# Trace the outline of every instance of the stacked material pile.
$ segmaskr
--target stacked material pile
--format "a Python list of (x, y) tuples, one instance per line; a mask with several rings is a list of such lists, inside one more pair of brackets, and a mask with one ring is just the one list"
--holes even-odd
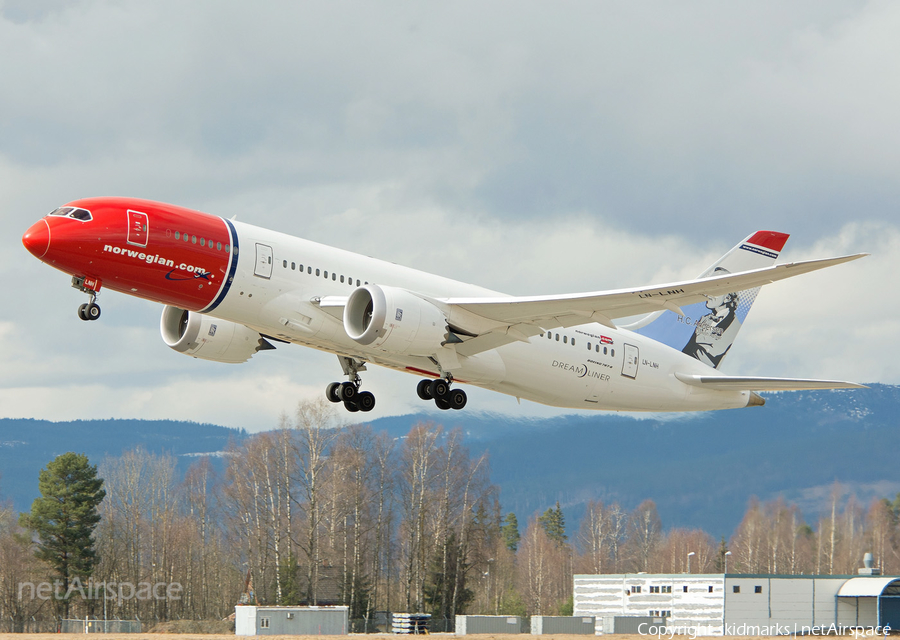
[(422, 613), (394, 613), (392, 616), (392, 633), (399, 634), (428, 634), (428, 627), (431, 615)]

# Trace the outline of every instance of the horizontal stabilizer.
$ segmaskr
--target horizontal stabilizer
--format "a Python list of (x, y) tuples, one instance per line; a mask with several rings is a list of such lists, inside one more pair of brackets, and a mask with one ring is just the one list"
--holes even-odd
[(675, 373), (675, 377), (682, 382), (690, 385), (712, 389), (722, 390), (765, 391), (782, 391), (867, 388), (865, 386), (855, 383), (842, 381), (767, 377), (728, 376)]

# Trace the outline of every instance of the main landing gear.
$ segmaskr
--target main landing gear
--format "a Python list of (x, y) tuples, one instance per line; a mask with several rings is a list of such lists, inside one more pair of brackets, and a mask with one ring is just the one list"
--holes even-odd
[(442, 410), (447, 410), (451, 409), (458, 410), (464, 408), (467, 402), (467, 394), (461, 389), (451, 389), (452, 378), (448, 375), (446, 379), (440, 378), (434, 380), (424, 379), (419, 382), (416, 389), (419, 397), (424, 400), (434, 400), (437, 407)]
[(358, 374), (359, 371), (365, 371), (365, 363), (348, 357), (338, 356), (340, 362), (345, 375), (350, 379), (346, 382), (332, 382), (326, 388), (326, 396), (328, 400), (334, 403), (342, 402), (347, 410), (351, 412), (361, 411), (366, 412), (371, 411), (375, 405), (375, 396), (369, 391), (358, 391), (362, 381)]
[(96, 279), (73, 277), (72, 282), (72, 286), (90, 295), (90, 301), (79, 306), (77, 313), (80, 319), (86, 321), (93, 321), (98, 319), (102, 313), (100, 307), (96, 302), (100, 287), (100, 281)]

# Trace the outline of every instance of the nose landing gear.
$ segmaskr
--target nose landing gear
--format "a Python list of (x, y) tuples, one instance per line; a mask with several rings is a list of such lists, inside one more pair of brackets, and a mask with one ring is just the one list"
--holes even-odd
[(79, 306), (77, 313), (80, 320), (89, 321), (97, 320), (101, 314), (100, 306), (96, 302), (101, 286), (101, 281), (95, 278), (77, 277), (73, 277), (72, 282), (72, 286), (77, 289), (90, 295), (90, 301)]
[(417, 395), (424, 400), (434, 400), (437, 407), (442, 410), (447, 410), (451, 409), (458, 410), (464, 408), (467, 402), (467, 394), (461, 389), (451, 389), (452, 377), (448, 374), (446, 378), (439, 378), (434, 380), (424, 379), (419, 382), (417, 386)]
[(358, 391), (362, 381), (358, 374), (359, 371), (365, 371), (365, 363), (348, 357), (338, 356), (343, 370), (350, 380), (342, 383), (338, 382), (330, 383), (326, 388), (326, 398), (333, 403), (343, 402), (345, 409), (351, 412), (361, 411), (366, 412), (371, 411), (375, 405), (375, 396), (369, 391)]

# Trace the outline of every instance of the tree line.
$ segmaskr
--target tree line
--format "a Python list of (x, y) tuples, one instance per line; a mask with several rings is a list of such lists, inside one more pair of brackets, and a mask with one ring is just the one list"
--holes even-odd
[[(884, 574), (900, 572), (900, 496), (863, 505), (834, 486), (828, 511), (807, 522), (795, 504), (752, 500), (731, 540), (717, 540), (701, 529), (664, 528), (651, 499), (630, 510), (616, 503), (589, 502), (577, 527), (568, 527), (559, 503), (520, 524), (514, 513), (502, 513), (498, 488), (491, 483), (488, 456), (469, 453), (460, 430), (447, 431), (437, 424), (416, 424), (405, 437), (396, 439), (362, 424), (341, 428), (327, 403), (301, 403), (293, 416), (283, 418), (278, 428), (229, 445), (219, 464), (200, 456), (180, 478), (174, 456), (135, 449), (93, 465), (73, 453), (58, 457), (41, 474), (41, 494), (28, 514), (16, 514), (10, 507), (0, 507), (0, 620), (22, 621), (35, 617), (99, 617), (149, 620), (225, 618), (240, 600), (262, 604), (345, 604), (353, 619), (372, 619), (382, 611), (428, 612), (448, 620), (461, 613), (520, 615), (571, 614), (573, 574), (638, 572), (855, 573), (865, 551), (871, 551)], [(66, 514), (56, 511), (62, 495), (84, 498)], [(37, 584), (71, 597), (35, 597)]]

